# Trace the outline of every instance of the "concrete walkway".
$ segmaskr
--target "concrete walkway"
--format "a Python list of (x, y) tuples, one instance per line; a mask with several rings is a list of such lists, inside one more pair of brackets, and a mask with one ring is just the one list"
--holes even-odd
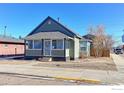
[(123, 73), (124, 75), (124, 57), (119, 55), (112, 54), (112, 55), (114, 62), (115, 63), (119, 73)]
[(114, 82), (118, 82), (118, 84), (124, 84), (124, 57), (119, 55), (113, 54), (111, 55), (114, 61), (114, 62), (116, 65), (118, 71), (115, 73), (111, 72), (110, 74), (112, 74), (111, 77)]
[(124, 59), (119, 56), (112, 54), (113, 60), (114, 58), (115, 63), (117, 66), (118, 71), (111, 71), (97, 70), (81, 69), (66, 68), (50, 67), (43, 67), (33, 66), (33, 65), (38, 63), (32, 62), (28, 64), (13, 65), (9, 65), (5, 64), (0, 65), (0, 72), (15, 73), (21, 74), (34, 75), (40, 76), (53, 77), (60, 77), (77, 78), (81, 78), (92, 79), (99, 80), (104, 84), (111, 84), (113, 85), (124, 84), (124, 65), (123, 61)]

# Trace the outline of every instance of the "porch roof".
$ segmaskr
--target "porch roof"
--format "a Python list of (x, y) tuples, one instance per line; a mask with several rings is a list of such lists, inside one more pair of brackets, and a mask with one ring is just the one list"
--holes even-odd
[(72, 39), (72, 38), (60, 32), (42, 32), (38, 33), (28, 36), (23, 39), (28, 40), (33, 40), (46, 39), (62, 39), (67, 38)]

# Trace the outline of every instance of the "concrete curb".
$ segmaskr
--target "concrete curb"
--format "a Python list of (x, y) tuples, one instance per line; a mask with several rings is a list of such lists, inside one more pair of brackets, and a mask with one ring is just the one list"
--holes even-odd
[(70, 80), (82, 82), (95, 84), (101, 84), (101, 82), (102, 81), (93, 79), (81, 78), (75, 78), (65, 77), (55, 76), (57, 77), (52, 77), (56, 79), (66, 80)]
[(33, 77), (42, 78), (51, 78), (63, 80), (68, 80), (68, 81), (72, 80), (76, 82), (81, 82), (93, 84), (99, 84), (103, 83), (99, 80), (94, 79), (80, 78), (64, 77), (62, 76), (44, 76), (36, 75), (26, 74), (16, 73), (4, 72), (0, 72), (0, 74), (6, 74), (19, 75), (29, 76)]

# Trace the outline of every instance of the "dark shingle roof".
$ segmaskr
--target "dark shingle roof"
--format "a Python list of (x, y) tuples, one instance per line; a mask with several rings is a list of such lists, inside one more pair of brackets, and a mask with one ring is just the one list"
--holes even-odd
[(80, 41), (83, 41), (92, 42), (92, 40), (84, 38), (83, 36)]
[(88, 35), (84, 35), (83, 38), (87, 39), (92, 40), (96, 37), (95, 36), (91, 34), (86, 34)]
[[(66, 34), (70, 35), (68, 34), (75, 36), (79, 38), (80, 38), (82, 37), (78, 34), (77, 34), (68, 28), (63, 25), (52, 18), (48, 16), (44, 21), (40, 24), (30, 33), (27, 35), (29, 36), (38, 32), (35, 31), (39, 28), (41, 27), (39, 26), (42, 26), (47, 20), (51, 20), (56, 23), (60, 26), (66, 30), (67, 31), (62, 33)], [(62, 31), (61, 30), (61, 32), (62, 32)]]

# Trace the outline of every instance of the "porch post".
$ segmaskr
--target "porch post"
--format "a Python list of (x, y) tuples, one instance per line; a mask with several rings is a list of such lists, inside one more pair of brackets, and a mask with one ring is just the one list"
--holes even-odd
[(26, 40), (24, 38), (24, 58), (26, 58), (26, 47), (27, 43), (26, 45)]
[(42, 54), (40, 55), (44, 56), (44, 39), (41, 39), (42, 43)]
[(68, 39), (64, 38), (64, 54), (65, 60), (66, 62), (71, 60), (70, 59), (68, 52), (69, 54), (69, 51), (66, 46), (68, 46), (65, 44), (69, 44), (67, 42), (67, 40)]

